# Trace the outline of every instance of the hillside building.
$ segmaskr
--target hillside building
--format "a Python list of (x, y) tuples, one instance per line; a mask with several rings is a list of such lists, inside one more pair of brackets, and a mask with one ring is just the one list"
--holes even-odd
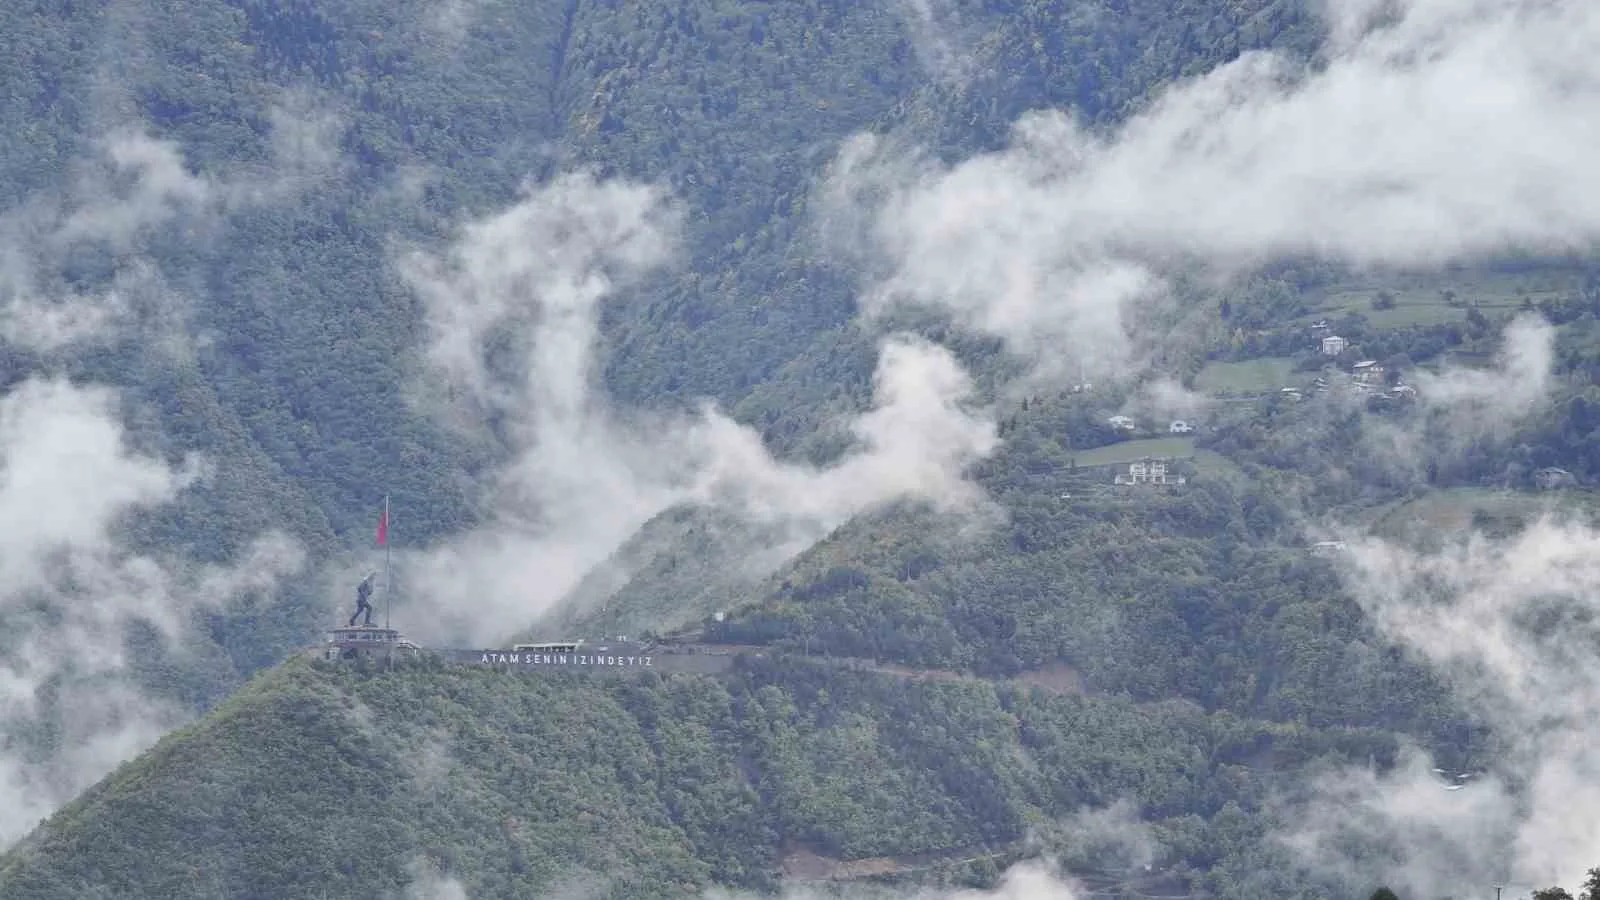
[(420, 649), (418, 645), (406, 638), (396, 629), (372, 626), (335, 627), (328, 634), (321, 652), (324, 658), (331, 661), (366, 659), (373, 660), (415, 656)]
[(1385, 373), (1384, 367), (1375, 360), (1366, 360), (1355, 363), (1351, 370), (1351, 374), (1355, 383), (1369, 388), (1378, 387), (1383, 384)]
[(1129, 464), (1128, 471), (1114, 475), (1114, 483), (1120, 485), (1180, 485), (1186, 482), (1186, 477), (1169, 472), (1168, 460), (1148, 458)]
[(1570, 471), (1556, 467), (1546, 467), (1535, 471), (1534, 478), (1536, 485), (1543, 490), (1552, 490), (1575, 485), (1577, 481)]

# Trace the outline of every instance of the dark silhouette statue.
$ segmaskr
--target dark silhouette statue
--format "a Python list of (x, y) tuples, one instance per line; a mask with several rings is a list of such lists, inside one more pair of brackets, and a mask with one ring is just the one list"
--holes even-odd
[(365, 613), (365, 625), (370, 626), (373, 607), (370, 598), (377, 572), (372, 572), (367, 575), (357, 588), (357, 605), (355, 613), (350, 617), (349, 626), (354, 627), (358, 619)]

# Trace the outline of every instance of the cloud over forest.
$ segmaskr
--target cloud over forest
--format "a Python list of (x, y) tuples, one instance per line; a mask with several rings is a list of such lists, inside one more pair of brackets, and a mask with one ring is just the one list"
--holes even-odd
[[(1429, 266), (1506, 251), (1589, 251), (1600, 223), (1590, 152), (1600, 134), (1600, 7), (1588, 2), (1356, 2), (1330, 3), (1334, 35), (1325, 69), (1307, 70), (1274, 54), (1254, 54), (1174, 88), (1113, 133), (1091, 134), (1061, 112), (1036, 112), (1017, 123), (1011, 147), (949, 166), (876, 136), (854, 139), (837, 160), (822, 199), (828, 220), (864, 250), (868, 315), (905, 301), (936, 306), (1051, 366), (1125, 371), (1142, 363), (1130, 312), (1166, 300), (1167, 275), (1190, 265), (1228, 276), (1280, 255), (1316, 254), (1363, 266)], [(756, 433), (708, 404), (685, 416), (620, 409), (598, 388), (599, 314), (604, 304), (678, 262), (684, 211), (653, 186), (566, 174), (459, 230), (449, 248), (408, 255), (400, 268), (425, 305), (430, 335), (419, 402), (501, 457), (480, 498), (490, 524), (409, 559), (411, 596), (426, 599), (442, 634), (494, 640), (543, 613), (653, 516), (678, 503), (707, 504), (784, 532), (784, 552), (801, 548), (857, 513), (903, 497), (965, 511), (983, 500), (962, 473), (998, 443), (989, 413), (973, 405), (970, 379), (949, 351), (912, 335), (890, 335), (881, 344), (871, 407), (850, 422), (857, 448), (825, 468), (772, 459)], [(174, 465), (128, 448), (113, 395), (41, 376), (0, 400), (0, 563), (10, 579), (0, 598), (0, 729), (61, 733), (72, 751), (44, 756), (20, 747), (0, 755), (0, 784), (21, 799), (0, 823), (5, 842), (184, 715), (138, 688), (122, 643), (125, 626), (141, 621), (181, 648), (191, 614), (238, 594), (267, 591), (301, 564), (300, 548), (269, 535), (235, 568), (215, 569), (133, 553), (118, 536), (127, 514), (175, 502), (205, 467)], [(1480, 712), (1515, 737), (1507, 772), (1460, 792), (1431, 792), (1419, 764), (1400, 772), (1410, 782), (1342, 780), (1327, 794), (1397, 825), (1407, 884), (1428, 890), (1491, 874), (1438, 853), (1441, 843), (1481, 847), (1480, 862), (1509, 834), (1512, 869), (1533, 879), (1570, 879), (1591, 833), (1548, 834), (1547, 824), (1592, 812), (1594, 674), (1584, 650), (1594, 591), (1591, 531), (1548, 521), (1509, 543), (1470, 542), (1434, 557), (1371, 541), (1357, 545), (1355, 589), (1384, 630), (1450, 670)], [(110, 132), (65, 191), (0, 216), (0, 337), (45, 353), (139, 330), (185, 335), (186, 301), (139, 251), (151, 234), (201, 235), (236, 208), (279, 199), (337, 170), (338, 115), (292, 97), (276, 118), (275, 162), (263, 170), (210, 176), (190, 170), (178, 148), (138, 130)], [(1545, 396), (1550, 334), (1532, 323), (1511, 330), (1503, 381), (1456, 373), (1422, 385), (1429, 401), (1497, 426)], [(1015, 868), (998, 893), (1012, 899), (1072, 896), (1042, 867)], [(937, 32), (945, 4), (907, 0), (925, 28), (918, 46), (934, 60), (953, 53)], [(462, 39), (478, 3), (448, 2), (432, 26), (442, 47)], [(83, 246), (105, 249), (118, 264), (88, 287), (69, 273)], [(1486, 830), (1464, 834), (1447, 816), (1472, 809)], [(1534, 816), (1505, 794), (1512, 782), (1530, 785)], [(1173, 409), (1192, 400), (1167, 389), (1151, 401)], [(976, 900), (977, 892), (941, 892), (922, 896)]]
[[(1600, 761), (1590, 749), (1600, 720), (1585, 710), (1600, 680), (1591, 625), (1600, 601), (1600, 571), (1588, 558), (1600, 535), (1585, 522), (1551, 513), (1510, 538), (1430, 530), (1436, 546), (1420, 547), (1408, 536), (1385, 537), (1353, 527), (1312, 528), (1347, 543), (1335, 565), (1378, 633), (1443, 675), (1469, 722), (1493, 729), (1496, 756), (1466, 762), (1474, 775), (1454, 790), (1456, 771), (1435, 772), (1441, 762), (1408, 745), (1394, 769), (1381, 774), (1366, 766), (1323, 771), (1279, 811), (1288, 818), (1280, 836), (1309, 870), (1358, 886), (1382, 880), (1405, 895), (1449, 896), (1496, 883), (1536, 886), (1576, 882), (1591, 865), (1594, 837), (1582, 825), (1599, 809), (1583, 781)], [(1363, 451), (1395, 475), (1418, 479), (1427, 464), (1447, 465), (1472, 445), (1509, 440), (1549, 399), (1554, 330), (1535, 316), (1509, 322), (1496, 365), (1486, 368), (1446, 367), (1418, 381), (1421, 408), (1415, 417), (1368, 421)]]
[[(890, 135), (860, 135), (841, 149), (820, 197), (821, 219), (863, 276), (869, 317), (905, 302), (944, 310), (965, 326), (1000, 337), (1050, 375), (1140, 372), (1148, 366), (1143, 310), (1173, 307), (1172, 275), (1181, 272), (1227, 280), (1284, 257), (1316, 257), (1360, 268), (1427, 269), (1506, 254), (1590, 254), (1600, 237), (1600, 171), (1590, 161), (1600, 127), (1600, 6), (1586, 0), (1328, 0), (1324, 58), (1311, 67), (1271, 52), (1253, 53), (1166, 90), (1138, 115), (1106, 133), (1093, 133), (1061, 111), (1037, 111), (1016, 122), (1009, 147), (948, 165)], [(1506, 742), (1503, 760), (1461, 790), (1447, 791), (1426, 756), (1412, 755), (1391, 775), (1342, 770), (1320, 783), (1295, 839), (1309, 865), (1364, 879), (1384, 877), (1405, 895), (1462, 894), (1504, 880), (1525, 885), (1574, 884), (1597, 862), (1596, 714), (1597, 533), (1584, 523), (1546, 518), (1511, 539), (1465, 535), (1432, 552), (1353, 533), (1345, 570), (1352, 590), (1384, 635), (1448, 674), (1463, 704)], [(1430, 453), (1456, 454), (1473, 442), (1505, 440), (1542, 408), (1550, 393), (1553, 329), (1531, 318), (1512, 323), (1496, 367), (1414, 375), (1424, 409), (1408, 426), (1369, 423), (1370, 452), (1420, 472)], [(1178, 398), (1157, 392), (1150, 402), (1171, 406)]]
[(0, 211), (0, 339), (45, 354), (77, 350), (136, 335), (182, 359), (204, 338), (193, 327), (192, 299), (173, 287), (149, 253), (153, 244), (180, 239), (198, 247), (214, 237), (233, 213), (286, 201), (343, 171), (336, 141), (344, 120), (309, 94), (289, 92), (268, 110), (270, 155), (266, 161), (215, 174), (191, 168), (177, 143), (154, 136), (142, 127), (119, 125), (95, 139), (85, 156), (70, 160), (62, 188), (35, 194), (14, 208)]
[[(268, 595), (303, 564), (302, 549), (279, 534), (266, 534), (232, 567), (205, 566), (128, 550), (120, 533), (129, 515), (175, 502), (204, 472), (196, 460), (175, 468), (160, 459), (133, 451), (126, 442), (113, 391), (48, 378), (28, 380), (0, 399), (0, 615), (0, 732), (8, 736), (0, 751), (0, 783), (9, 801), (0, 813), (0, 844), (11, 844), (40, 819), (191, 715), (187, 709), (140, 686), (137, 669), (154, 661), (150, 654), (183, 653), (193, 635), (193, 614), (247, 595)], [(136, 649), (127, 643), (129, 626), (142, 626), (155, 641)]]
[(1107, 134), (1092, 133), (1061, 111), (1038, 111), (1017, 121), (1009, 147), (948, 166), (888, 136), (860, 135), (840, 151), (821, 197), (822, 218), (868, 265), (868, 314), (906, 302), (942, 308), (967, 325), (999, 336), (1049, 369), (1070, 361), (1094, 371), (1125, 371), (1142, 363), (1133, 311), (1166, 299), (1167, 276), (1182, 266), (1228, 276), (1282, 256), (1314, 255), (1358, 266), (1425, 267), (1512, 251), (1553, 253), (1590, 251), (1600, 235), (1600, 190), (1588, 150), (1600, 136), (1600, 83), (1591, 64), (1600, 48), (1600, 7), (1582, 0), (1374, 3), (1330, 0), (1331, 38), (1324, 67), (1306, 67), (1274, 52), (1255, 52), (1168, 89), (1140, 113)]
[(330, 144), (338, 119), (292, 97), (274, 114), (273, 155), (261, 166), (210, 176), (187, 165), (180, 147), (138, 128), (113, 128), (69, 164), (63, 185), (0, 212), (0, 337), (19, 360), (35, 359), (42, 365), (0, 396), (0, 732), (0, 791), (11, 801), (0, 814), (0, 846), (10, 845), (62, 804), (194, 714), (186, 699), (152, 684), (149, 674), (165, 661), (228, 670), (197, 629), (199, 616), (247, 598), (269, 603), (285, 581), (308, 563), (304, 548), (278, 531), (263, 532), (229, 565), (203, 564), (141, 546), (134, 531), (142, 517), (184, 501), (186, 492), (214, 474), (209, 460), (193, 456), (173, 462), (136, 443), (123, 423), (127, 405), (116, 389), (67, 377), (76, 354), (131, 340), (185, 364), (199, 340), (191, 321), (191, 299), (172, 287), (152, 247), (175, 239), (202, 247), (236, 210), (279, 202), (339, 169)]
[(1404, 893), (1435, 895), (1466, 892), (1494, 882), (1533, 886), (1576, 884), (1595, 863), (1594, 850), (1600, 837), (1600, 789), (1595, 788), (1600, 759), (1600, 666), (1594, 650), (1600, 643), (1600, 535), (1588, 523), (1547, 515), (1513, 537), (1493, 539), (1477, 534), (1454, 535), (1439, 551), (1423, 552), (1370, 536), (1351, 542), (1347, 573), (1353, 592), (1379, 629), (1446, 675), (1468, 715), (1494, 729), (1497, 750), (1493, 759), (1471, 761), (1476, 773), (1459, 790), (1444, 790), (1451, 780), (1432, 771), (1434, 761), (1415, 751), (1387, 775), (1359, 769), (1327, 773), (1301, 814), (1292, 839), (1311, 868), (1382, 878)]
[(710, 505), (760, 524), (780, 526), (790, 537), (789, 552), (798, 551), (856, 513), (900, 497), (960, 506), (980, 499), (963, 477), (964, 466), (990, 452), (997, 442), (992, 421), (968, 405), (971, 382), (948, 351), (911, 336), (892, 336), (884, 342), (876, 376), (873, 408), (851, 423), (859, 448), (826, 469), (775, 461), (754, 432), (705, 403), (694, 415), (676, 416), (617, 409), (596, 383), (597, 318), (602, 302), (674, 262), (682, 216), (677, 203), (650, 186), (578, 172), (529, 189), (523, 200), (504, 211), (464, 226), (445, 254), (413, 253), (402, 262), (402, 271), (428, 304), (430, 374), (418, 401), (470, 433), (492, 434), (507, 459), (482, 494), (493, 525), (460, 537), (414, 561), (415, 590), (448, 607), (454, 634), (488, 640), (534, 621), (656, 514), (679, 502)]

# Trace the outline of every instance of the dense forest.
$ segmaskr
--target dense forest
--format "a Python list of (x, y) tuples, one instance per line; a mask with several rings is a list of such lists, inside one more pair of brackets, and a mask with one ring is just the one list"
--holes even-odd
[[(1076, 896), (1304, 897), (1450, 895), (1496, 882), (1554, 897), (1592, 862), (1593, 848), (1545, 829), (1591, 765), (1590, 696), (1593, 480), (1600, 477), (1600, 274), (1588, 210), (1557, 179), (1594, 99), (1529, 49), (1562, 32), (1575, 59), (1600, 35), (1582, 4), (1438, 22), (1414, 3), (1374, 20), (1309, 0), (1081, 0), (843, 3), (341, 0), (37, 1), (0, 8), (0, 523), (0, 782), (18, 798), (0, 817), (4, 897), (386, 897), (447, 883), (477, 899), (569, 891), (680, 897), (711, 890), (982, 888), (1035, 875)], [(376, 671), (293, 657), (347, 615), (356, 582), (381, 571), (380, 614), (426, 644), (502, 646), (519, 637), (638, 634), (760, 649), (728, 676), (526, 677), (423, 663)], [(1492, 45), (1546, 155), (1492, 141), (1450, 143), (1470, 164), (1436, 167), (1430, 141), (1493, 121), (1474, 106), (1395, 111), (1364, 78), (1416, 103)]]
[[(874, 860), (889, 874), (910, 877), (931, 866), (946, 880), (980, 884), (1043, 840), (1070, 857), (1086, 849), (1037, 826), (1126, 800), (1147, 812), (1166, 849), (1114, 845), (1108, 858), (1077, 862), (1141, 875), (1157, 863), (1167, 881), (1230, 884), (1210, 869), (1253, 871), (1281, 856), (1262, 849), (1260, 812), (1281, 764), (1394, 757), (1394, 739), (1377, 730), (1305, 728), (1209, 713), (1184, 702), (1137, 703), (982, 682), (923, 682), (796, 661), (751, 664), (724, 681), (699, 676), (531, 677), (430, 667), (387, 673), (339, 671), (324, 663), (293, 663), (251, 684), (197, 726), (175, 734), (62, 811), (46, 835), (25, 845), (0, 875), (18, 900), (85, 888), (81, 873), (94, 873), (94, 886), (121, 896), (373, 896), (402, 886), (409, 858), (425, 847), (426, 866), (456, 876), (473, 897), (518, 897), (574, 877), (592, 879), (598, 896), (691, 895), (711, 884), (770, 890), (797, 860)], [(945, 861), (953, 849), (970, 862)]]

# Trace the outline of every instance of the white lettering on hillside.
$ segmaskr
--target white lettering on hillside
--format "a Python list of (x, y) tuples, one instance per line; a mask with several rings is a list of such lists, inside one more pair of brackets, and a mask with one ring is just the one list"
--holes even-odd
[(573, 654), (555, 654), (509, 651), (482, 651), (480, 664), (497, 664), (544, 667), (555, 666), (602, 667), (633, 667), (638, 666), (653, 667), (653, 656), (628, 656)]

